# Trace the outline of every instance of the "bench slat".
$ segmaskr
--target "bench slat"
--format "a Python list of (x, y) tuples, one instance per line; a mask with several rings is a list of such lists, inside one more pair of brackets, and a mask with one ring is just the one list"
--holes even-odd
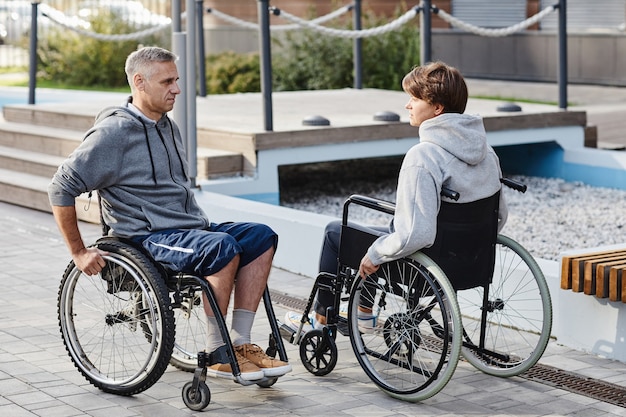
[(610, 272), (612, 268), (618, 266), (622, 266), (626, 267), (626, 257), (621, 259), (608, 262), (598, 263), (596, 269), (596, 289), (595, 293), (596, 297), (601, 298), (605, 298), (610, 297), (610, 293), (611, 279)]
[(626, 268), (626, 264), (611, 267), (609, 271), (609, 301), (622, 301), (622, 293), (623, 295), (622, 286), (622, 269)]
[(598, 252), (587, 254), (566, 257), (564, 256), (562, 261), (562, 265), (561, 288), (566, 289), (571, 289), (575, 292), (584, 292), (584, 262), (589, 260), (600, 259), (608, 255), (611, 255), (625, 251), (621, 249), (619, 250), (615, 250)]
[[(621, 254), (617, 254), (613, 256), (605, 256), (601, 258), (594, 259), (584, 262), (584, 293), (588, 295), (593, 295), (597, 294), (598, 284), (598, 278), (599, 280), (603, 273), (597, 274), (598, 266), (606, 263), (616, 261), (620, 262), (626, 260), (626, 252), (622, 252)], [(604, 284), (602, 281), (601, 288), (604, 288)], [(600, 298), (604, 298), (601, 295)]]

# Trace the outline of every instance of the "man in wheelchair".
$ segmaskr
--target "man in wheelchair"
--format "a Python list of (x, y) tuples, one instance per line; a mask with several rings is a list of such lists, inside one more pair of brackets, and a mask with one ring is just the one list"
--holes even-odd
[[(399, 174), (393, 223), (369, 248), (360, 263), (359, 274), (363, 278), (376, 272), (381, 264), (399, 259), (431, 246), (435, 242), (438, 216), (443, 199), (453, 201), (440, 195), (444, 187), (458, 192), (460, 196), (458, 203), (472, 202), (488, 198), (499, 192), (501, 186), (500, 179), (502, 175), (498, 157), (487, 141), (482, 117), (464, 114), (468, 98), (468, 91), (464, 79), (458, 70), (441, 62), (433, 62), (415, 68), (405, 76), (402, 82), (403, 89), (410, 97), (405, 107), (409, 112), (410, 124), (419, 128), (420, 142), (411, 148), (405, 156)], [(335, 221), (327, 226), (319, 264), (320, 273), (337, 274), (341, 227), (341, 221)], [(326, 309), (333, 305), (334, 297), (332, 292), (319, 288), (314, 306), (315, 313), (308, 318), (313, 327), (322, 327), (326, 322)], [(368, 306), (358, 305), (359, 330), (366, 333), (376, 325), (376, 318)], [(285, 320), (295, 331), (300, 325), (303, 314), (296, 312), (287, 312)], [(507, 209), (500, 193), (498, 231), (503, 227), (507, 216)]]
[[(230, 334), (242, 378), (251, 381), (283, 375), (291, 370), (291, 364), (270, 357), (258, 346), (251, 343), (251, 330), (257, 309), (266, 286), (278, 238), (275, 232), (266, 225), (254, 223), (212, 223), (198, 205), (191, 187), (183, 142), (178, 127), (166, 114), (173, 109), (176, 95), (180, 93), (175, 55), (159, 47), (146, 47), (131, 53), (126, 60), (125, 70), (131, 90), (131, 97), (121, 106), (104, 109), (97, 117), (94, 127), (87, 132), (82, 143), (59, 168), (49, 187), (49, 196), (54, 216), (76, 266), (87, 275), (96, 275), (103, 269), (107, 253), (95, 247), (85, 247), (77, 222), (75, 198), (83, 193), (98, 189), (102, 219), (109, 235), (129, 239), (140, 245), (159, 263), (167, 269), (205, 277), (214, 291), (221, 313), (225, 316), (234, 289), (234, 307)], [(205, 299), (208, 328), (207, 352), (213, 352), (224, 344), (214, 315)], [(231, 363), (217, 363), (207, 367), (207, 375), (232, 378)]]

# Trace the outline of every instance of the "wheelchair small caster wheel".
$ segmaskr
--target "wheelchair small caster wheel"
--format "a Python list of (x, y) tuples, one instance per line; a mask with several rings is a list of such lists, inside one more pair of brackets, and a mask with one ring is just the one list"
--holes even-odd
[(302, 338), (300, 342), (300, 355), (301, 361), (306, 369), (311, 373), (317, 376), (323, 376), (329, 374), (334, 368), (337, 362), (338, 357), (338, 353), (335, 340), (327, 327), (322, 330), (312, 330), (306, 333)]
[(182, 391), (182, 397), (183, 401), (188, 408), (194, 411), (200, 411), (207, 407), (210, 402), (211, 397), (209, 388), (206, 383), (201, 381), (199, 382), (197, 391), (193, 389), (193, 382), (189, 382), (184, 385)]
[(258, 386), (262, 388), (268, 388), (272, 386), (277, 382), (278, 378), (279, 377), (269, 377), (271, 378), (267, 378), (257, 383)]

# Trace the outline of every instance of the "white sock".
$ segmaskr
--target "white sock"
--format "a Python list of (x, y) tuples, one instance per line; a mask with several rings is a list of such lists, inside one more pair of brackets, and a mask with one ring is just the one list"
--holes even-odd
[(230, 335), (233, 346), (238, 346), (251, 343), (251, 330), (255, 316), (255, 312), (243, 309), (234, 309), (233, 311), (232, 326)]
[(207, 331), (206, 352), (210, 353), (214, 351), (218, 348), (225, 344), (222, 338), (218, 324), (216, 318), (211, 316), (207, 316)]

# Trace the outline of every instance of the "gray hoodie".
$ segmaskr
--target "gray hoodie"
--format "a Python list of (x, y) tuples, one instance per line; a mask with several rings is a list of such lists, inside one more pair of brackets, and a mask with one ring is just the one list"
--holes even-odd
[(109, 235), (128, 237), (144, 235), (164, 229), (187, 229), (208, 227), (209, 221), (196, 202), (190, 185), (184, 147), (178, 127), (165, 115), (156, 122), (132, 111), (128, 106), (122, 107), (111, 107), (103, 110), (97, 117), (94, 127), (87, 132), (82, 143), (57, 170), (48, 189), (51, 204), (57, 206), (74, 206), (77, 195), (97, 189), (102, 200), (102, 212), (105, 223), (111, 228)]
[[(396, 196), (397, 200), (392, 232), (379, 238), (372, 244), (367, 253), (373, 264), (377, 265), (404, 257), (433, 244), (436, 236), (436, 222), (441, 200), (440, 193), (443, 186), (458, 192), (460, 196), (458, 203), (470, 202), (494, 195), (501, 187), (501, 171), (498, 158), (494, 151), (487, 143), (482, 117), (453, 113), (445, 113), (422, 123), (419, 129), (420, 142), (409, 150), (405, 156), (400, 171)], [(501, 195), (499, 231), (506, 221), (507, 209)]]

